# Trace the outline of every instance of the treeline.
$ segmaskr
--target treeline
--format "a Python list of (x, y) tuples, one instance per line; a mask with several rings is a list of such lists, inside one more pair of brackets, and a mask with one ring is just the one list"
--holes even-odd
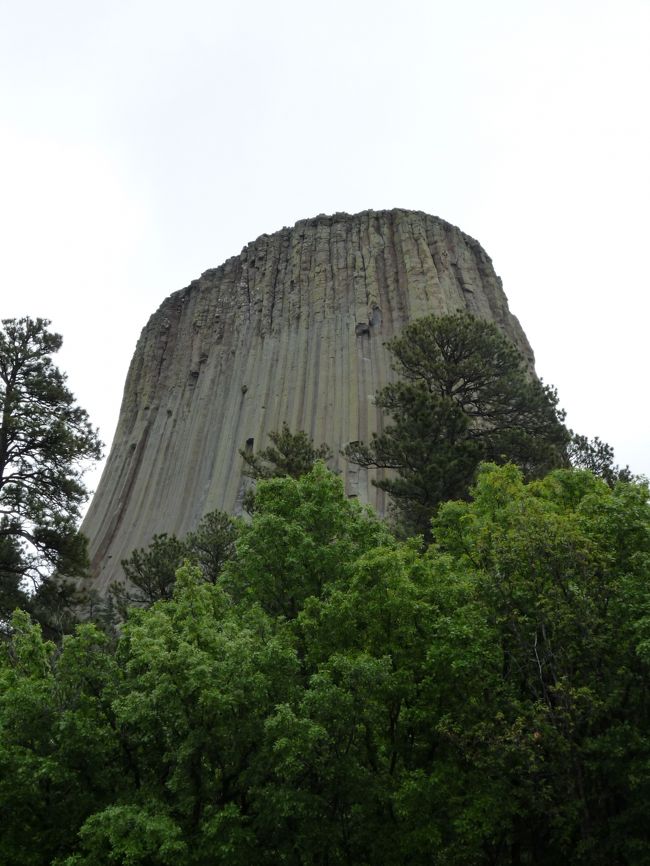
[(528, 485), (515, 467), (483, 466), (469, 501), (443, 504), (434, 523), (435, 544), (396, 540), (383, 523), (346, 498), (340, 481), (319, 463), (308, 475), (259, 482), (251, 522), (237, 526), (236, 554), (225, 560), (217, 581), (199, 564), (180, 567), (169, 599), (131, 611), (117, 638), (86, 622), (57, 649), (23, 613), (16, 613), (0, 669), (0, 863), (69, 866), (108, 864), (428, 864), (641, 864), (650, 862), (647, 810), (650, 794), (650, 594), (650, 518), (647, 487), (622, 481), (612, 488), (586, 471), (558, 470)]

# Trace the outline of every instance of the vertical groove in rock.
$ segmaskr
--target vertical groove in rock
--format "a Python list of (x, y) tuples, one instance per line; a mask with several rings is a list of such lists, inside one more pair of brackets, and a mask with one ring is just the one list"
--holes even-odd
[(100, 592), (121, 575), (120, 560), (161, 532), (186, 533), (210, 509), (236, 510), (242, 499), (242, 462), (237, 451), (251, 438), (256, 451), (268, 444), (268, 434), (286, 421), (293, 430), (303, 429), (319, 444), (327, 441), (335, 455), (333, 468), (342, 474), (347, 493), (384, 511), (386, 497), (371, 484), (376, 473), (348, 465), (338, 453), (349, 440), (368, 440), (382, 425), (372, 397), (391, 379), (390, 358), (383, 344), (413, 319), (432, 312), (442, 314), (465, 309), (478, 316), (495, 321), (533, 366), (533, 354), (516, 318), (509, 313), (502, 285), (481, 245), (450, 224), (419, 212), (395, 210), (316, 217), (257, 239), (236, 256), (166, 299), (143, 330), (128, 373), (118, 427), (105, 469), (82, 529), (88, 535), (95, 584)]

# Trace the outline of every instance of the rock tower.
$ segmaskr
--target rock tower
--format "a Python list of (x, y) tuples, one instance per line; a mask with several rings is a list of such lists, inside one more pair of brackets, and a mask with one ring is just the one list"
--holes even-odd
[[(374, 394), (391, 379), (390, 357), (383, 343), (416, 317), (464, 310), (495, 322), (533, 365), (532, 351), (516, 318), (509, 311), (501, 283), (480, 244), (444, 220), (418, 212), (395, 210), (318, 216), (254, 241), (235, 256), (166, 299), (142, 331), (128, 372), (117, 430), (103, 475), (81, 530), (88, 536), (95, 585), (101, 594), (121, 573), (120, 560), (161, 532), (183, 534), (193, 528), (205, 513), (217, 508), (236, 513), (240, 508), (245, 485), (239, 448), (256, 450), (268, 445), (268, 432), (280, 429), (285, 420), (293, 431), (305, 430), (317, 444), (326, 441), (336, 455), (351, 440), (368, 440), (383, 422), (373, 403)], [(373, 473), (350, 465), (339, 455), (334, 459), (348, 495), (385, 510), (384, 493), (372, 486)]]

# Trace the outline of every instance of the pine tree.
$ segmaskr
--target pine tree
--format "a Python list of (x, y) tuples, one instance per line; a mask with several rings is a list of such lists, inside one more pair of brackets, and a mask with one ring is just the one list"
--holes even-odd
[[(3, 320), (0, 335), (0, 574), (3, 598), (12, 605), (24, 597), (24, 589), (37, 586), (55, 570), (70, 577), (82, 574), (87, 562), (85, 539), (76, 531), (81, 507), (88, 494), (82, 480), (84, 462), (100, 457), (101, 445), (84, 409), (76, 405), (75, 398), (66, 385), (66, 376), (53, 364), (51, 356), (61, 348), (62, 338), (48, 330), (49, 320), (27, 318)], [(5, 619), (8, 608), (3, 602), (0, 617)]]
[(390, 493), (401, 518), (408, 530), (428, 534), (430, 521), (441, 501), (466, 497), (480, 461), (513, 462), (523, 469), (527, 478), (539, 477), (551, 469), (566, 464), (566, 449), (570, 436), (564, 425), (556, 391), (530, 375), (519, 352), (492, 323), (459, 313), (442, 317), (429, 316), (409, 324), (400, 335), (386, 344), (394, 357), (393, 366), (400, 378), (377, 393), (376, 402), (393, 420), (381, 434), (375, 434), (370, 443), (353, 442), (343, 452), (350, 461), (365, 467), (380, 467), (396, 470), (396, 476), (377, 480), (376, 485)]

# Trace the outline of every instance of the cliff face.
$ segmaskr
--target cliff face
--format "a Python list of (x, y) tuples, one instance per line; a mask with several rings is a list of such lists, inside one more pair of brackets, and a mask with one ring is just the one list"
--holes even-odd
[[(381, 417), (373, 405), (374, 393), (391, 379), (390, 359), (383, 343), (416, 317), (462, 310), (496, 322), (533, 364), (532, 351), (515, 317), (510, 314), (500, 281), (481, 245), (450, 224), (419, 212), (397, 210), (316, 217), (257, 239), (232, 258), (166, 299), (142, 331), (127, 378), (118, 426), (105, 470), (81, 530), (88, 536), (96, 589), (103, 593), (111, 581), (121, 576), (120, 560), (161, 532), (184, 534), (213, 508), (238, 512), (245, 485), (239, 448), (259, 449), (268, 444), (267, 434), (287, 423), (293, 431), (303, 429), (318, 443), (327, 442), (335, 454), (350, 440), (368, 440), (381, 426)], [(384, 511), (384, 494), (371, 485), (373, 473), (353, 467), (340, 457), (334, 461), (349, 494)]]

